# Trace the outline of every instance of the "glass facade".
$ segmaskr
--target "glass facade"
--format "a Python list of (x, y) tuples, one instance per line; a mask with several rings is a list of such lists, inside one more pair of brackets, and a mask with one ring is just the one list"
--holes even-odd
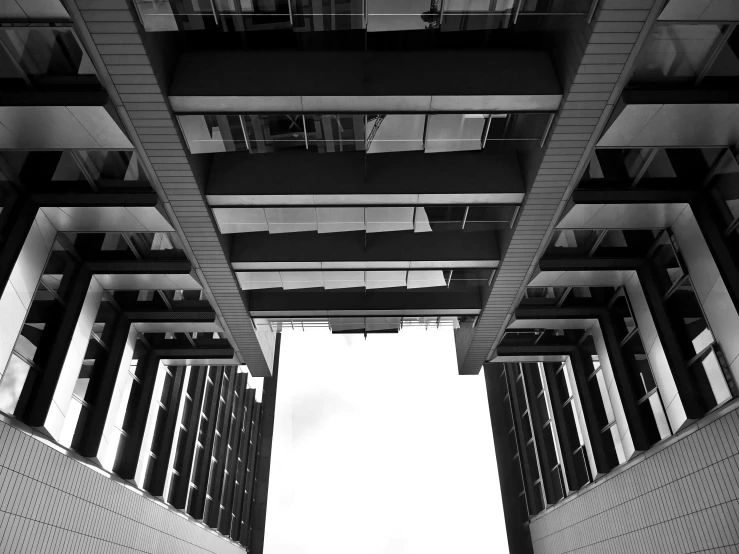
[(639, 56), (632, 78), (632, 83), (661, 83), (665, 82), (682, 83), (694, 83), (707, 79), (739, 76), (739, 56), (736, 49), (736, 38), (731, 36), (735, 28), (729, 25), (694, 23), (663, 23), (655, 25)]
[(515, 150), (539, 147), (550, 123), (551, 113), (534, 113), (440, 114), (268, 114), (261, 115), (213, 114), (179, 114), (178, 119), (189, 148), (192, 154), (244, 151), (254, 154), (288, 150), (308, 150), (320, 153), (363, 151), (368, 154), (417, 151), (432, 153), (491, 150), (504, 147)]
[(0, 26), (0, 81), (5, 91), (30, 89), (39, 90), (76, 84), (84, 84), (94, 85), (98, 83), (96, 73), (89, 57), (78, 41), (72, 28), (61, 26), (19, 26)]
[(462, 269), (404, 270), (379, 270), (373, 271), (353, 270), (315, 271), (237, 271), (236, 275), (242, 290), (256, 290), (280, 288), (284, 290), (311, 289), (337, 290), (341, 289), (364, 288), (368, 290), (393, 288), (416, 289), (448, 289), (457, 290), (474, 289), (486, 285), (490, 282), (493, 270), (487, 269)]
[(324, 207), (250, 208), (213, 208), (213, 213), (222, 234), (265, 232), (272, 234), (306, 232), (329, 233), (356, 232), (377, 233), (407, 231), (418, 233), (464, 231), (469, 232), (490, 231), (508, 228), (516, 212), (515, 205), (455, 205), (449, 206), (436, 205), (432, 206)]
[(590, 0), (340, 0), (218, 0), (212, 2), (203, 0), (136, 0), (136, 6), (145, 29), (150, 32), (168, 31), (213, 30), (242, 32), (287, 30), (294, 33), (355, 30), (370, 33), (422, 30), (444, 32), (486, 30), (502, 30), (512, 28), (520, 21), (523, 26), (531, 19), (561, 15), (568, 16), (586, 16), (592, 7)]

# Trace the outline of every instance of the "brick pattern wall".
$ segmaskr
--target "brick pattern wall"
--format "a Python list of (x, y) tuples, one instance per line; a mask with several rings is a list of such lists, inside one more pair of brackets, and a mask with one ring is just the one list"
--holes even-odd
[(477, 374), (503, 328), (541, 253), (540, 245), (546, 242), (583, 170), (619, 95), (624, 83), (622, 76), (628, 76), (630, 59), (638, 53), (639, 40), (648, 32), (650, 17), (656, 17), (656, 10), (665, 0), (601, 0), (600, 8), (590, 25), (568, 35), (561, 61), (556, 59), (564, 91), (563, 105), (553, 124), (541, 164), (523, 204), (511, 241), (497, 271), (491, 293), (480, 317), (460, 370), (461, 374)]
[(15, 427), (0, 420), (0, 553), (98, 554), (107, 553), (206, 554), (236, 554), (244, 551), (240, 547), (216, 536), (202, 527), (83, 464)]
[(530, 526), (534, 549), (537, 554), (562, 554), (566, 553), (619, 554), (739, 553), (739, 401), (735, 401), (691, 426), (588, 487), (533, 519)]
[(256, 376), (270, 376), (272, 359), (266, 359), (247, 311), (238, 284), (218, 238), (216, 227), (191, 167), (158, 75), (156, 75), (140, 35), (142, 31), (136, 13), (126, 0), (71, 0), (68, 5), (77, 29), (93, 61), (98, 60), (96, 68), (124, 122), (129, 122), (131, 138), (148, 167), (152, 170), (159, 194), (175, 216), (183, 237), (193, 255), (192, 262), (211, 293), (216, 309), (252, 374)]

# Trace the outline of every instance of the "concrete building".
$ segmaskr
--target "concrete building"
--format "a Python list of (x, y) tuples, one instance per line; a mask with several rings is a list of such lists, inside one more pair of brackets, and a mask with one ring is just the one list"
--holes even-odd
[[(739, 343), (738, 161), (739, 131), (739, 3), (731, 0), (10, 0), (0, 5), (0, 404), (1, 550), (203, 552), (262, 551), (281, 329), (323, 326), (335, 333), (399, 332), (406, 326), (453, 326), (460, 375), (485, 373), (511, 552), (736, 552)], [(263, 392), (249, 387), (249, 375), (265, 378)]]

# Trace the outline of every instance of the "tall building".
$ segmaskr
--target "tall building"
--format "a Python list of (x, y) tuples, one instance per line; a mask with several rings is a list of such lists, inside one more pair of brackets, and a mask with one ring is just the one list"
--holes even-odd
[(734, 0), (6, 0), (0, 7), (0, 412), (0, 550), (203, 552), (262, 552), (281, 329), (323, 326), (335, 333), (398, 332), (406, 326), (453, 326), (460, 375), (485, 373), (511, 552), (727, 552), (739, 542), (737, 381), (739, 377), (739, 218), (739, 96), (739, 4)]
[[(613, 553), (736, 552), (739, 547), (739, 424), (737, 385), (739, 378), (739, 248), (737, 200), (739, 196), (739, 114), (736, 93), (739, 74), (739, 2), (623, 0), (601, 2), (590, 24), (570, 41), (572, 63), (561, 77), (566, 97), (542, 162), (524, 204), (485, 310), (470, 340), (464, 363), (478, 355), (485, 357), (485, 374), (510, 550), (515, 553)], [(542, 190), (541, 200), (532, 201), (535, 190)]]

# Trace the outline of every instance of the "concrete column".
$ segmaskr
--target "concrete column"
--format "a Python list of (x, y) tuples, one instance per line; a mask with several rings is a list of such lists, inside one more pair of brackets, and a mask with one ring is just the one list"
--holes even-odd
[(615, 421), (616, 432), (612, 431), (615, 447), (619, 462), (622, 463), (632, 457), (636, 452), (619, 390), (616, 384), (613, 371), (600, 324), (596, 323), (591, 329), (592, 336), (594, 341), (603, 376), (603, 383), (599, 382), (606, 412), (609, 422)]
[(120, 361), (113, 392), (107, 414), (100, 443), (96, 453), (92, 458), (99, 463), (106, 469), (112, 470), (120, 434), (115, 427), (121, 427), (132, 380), (130, 372), (135, 347), (139, 332), (132, 326), (129, 331), (123, 353)]
[[(94, 276), (90, 282), (79, 316), (76, 323), (73, 335), (62, 366), (50, 406), (41, 429), (59, 442), (70, 444), (74, 427), (65, 430), (64, 424), (70, 410), (79, 411), (81, 406), (76, 402), (72, 403), (72, 398), (85, 354), (87, 350), (91, 332), (102, 300), (103, 288)], [(76, 422), (77, 418), (73, 416), (70, 420)]]
[(721, 349), (735, 381), (739, 382), (739, 321), (739, 315), (699, 226), (690, 207), (686, 207), (682, 214), (678, 217), (671, 229), (676, 239), (686, 265), (696, 293), (714, 337)]
[(678, 392), (677, 385), (669, 364), (653, 318), (651, 313), (638, 275), (635, 273), (624, 286), (627, 293), (646, 354), (666, 412), (667, 417), (673, 432), (690, 423), (685, 408)]
[(159, 410), (159, 405), (161, 398), (167, 369), (160, 360), (157, 366), (153, 389), (148, 406), (140, 406), (139, 409), (145, 410), (147, 414), (142, 440), (133, 480), (139, 488), (143, 488), (145, 478), (150, 456), (154, 431)]
[[(10, 359), (15, 342), (22, 328), (33, 298), (53, 245), (57, 231), (45, 215), (39, 210), (29, 231), (0, 298), (0, 369), (0, 376), (2, 376)], [(20, 389), (14, 397), (5, 395), (11, 393), (3, 387), (0, 391), (0, 409), (6, 410), (8, 402), (17, 400)], [(21, 387), (25, 378), (19, 380)], [(12, 371), (13, 366), (7, 368)]]
[[(578, 420), (577, 419), (580, 434), (586, 449), (587, 457), (591, 475), (595, 476), (599, 474), (598, 468), (595, 460), (593, 446), (591, 442), (587, 424), (580, 397), (579, 387), (576, 385), (577, 381), (571, 359), (568, 355), (565, 362), (568, 379), (571, 387), (572, 401)], [(583, 394), (587, 394), (587, 391), (583, 391)]]
[[(172, 476), (172, 470), (174, 466), (175, 458), (179, 444), (180, 432), (180, 426), (182, 420), (192, 366), (185, 366), (185, 372), (183, 382), (183, 389), (177, 405), (176, 424), (170, 452), (168, 458), (166, 475), (163, 490), (164, 499), (170, 503), (173, 501), (169, 497), (169, 491), (171, 484)], [(192, 409), (194, 410), (194, 405)]]

